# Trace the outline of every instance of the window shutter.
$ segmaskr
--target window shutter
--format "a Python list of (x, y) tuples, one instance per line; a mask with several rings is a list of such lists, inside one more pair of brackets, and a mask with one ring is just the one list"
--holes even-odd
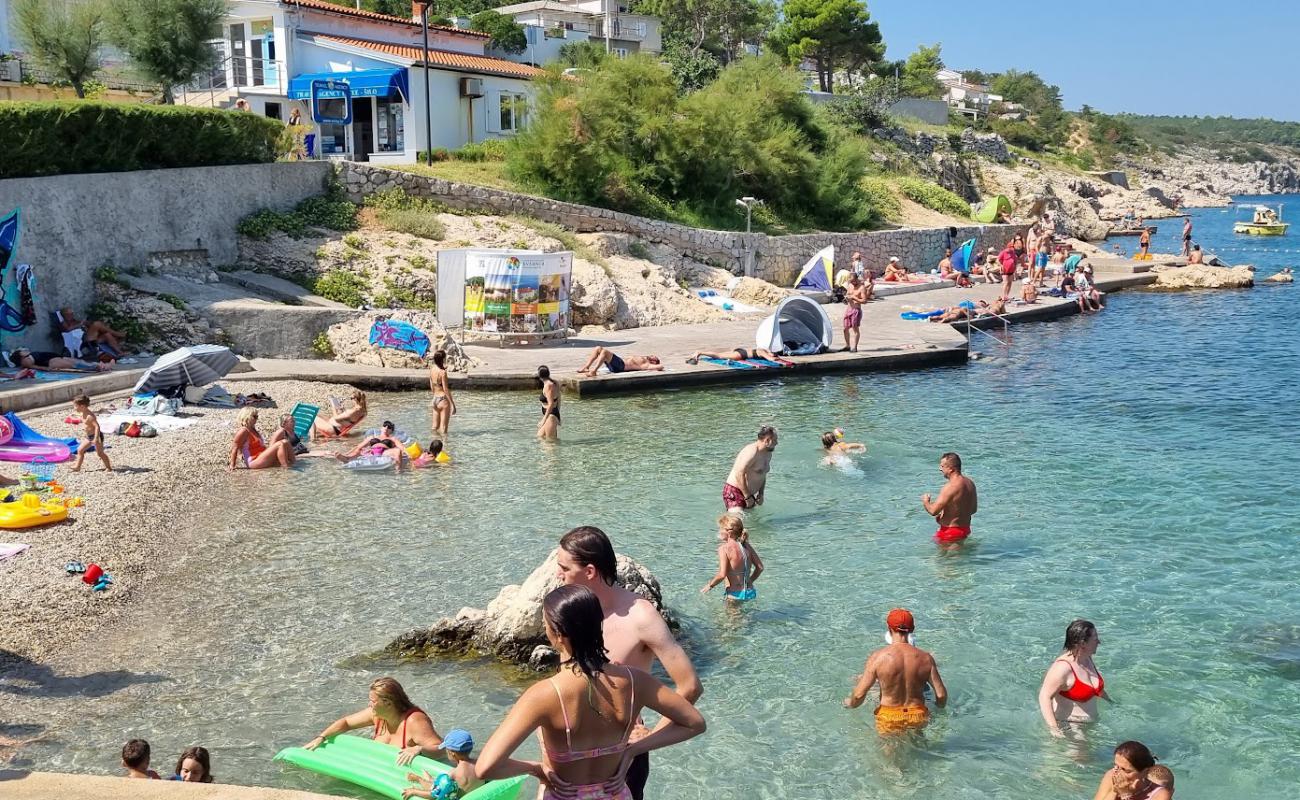
[(486, 131), (493, 133), (500, 133), (501, 107), (502, 93), (499, 91), (490, 91), (486, 93), (485, 114)]

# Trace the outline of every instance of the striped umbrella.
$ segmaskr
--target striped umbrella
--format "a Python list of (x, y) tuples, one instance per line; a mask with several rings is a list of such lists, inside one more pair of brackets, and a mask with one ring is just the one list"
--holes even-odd
[(203, 386), (214, 382), (225, 376), (238, 362), (238, 358), (227, 347), (215, 345), (199, 345), (179, 349), (160, 357), (154, 365), (144, 373), (135, 386), (135, 393), (166, 390), (173, 387), (187, 385)]

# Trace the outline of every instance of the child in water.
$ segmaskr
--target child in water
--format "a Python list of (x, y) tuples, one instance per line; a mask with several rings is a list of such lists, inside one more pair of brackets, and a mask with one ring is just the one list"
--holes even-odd
[(190, 782), (213, 783), (211, 772), (209, 752), (202, 746), (193, 746), (184, 751), (177, 762), (175, 772), (171, 780)]
[(703, 595), (720, 583), (726, 581), (725, 600), (744, 601), (756, 599), (756, 592), (753, 585), (764, 569), (762, 561), (748, 540), (748, 534), (741, 519), (733, 514), (724, 514), (718, 520), (720, 544), (718, 548), (719, 572), (700, 590)]
[(485, 783), (477, 775), (474, 762), (470, 757), (474, 744), (471, 736), (465, 729), (452, 729), (443, 740), (443, 747), (453, 767), (450, 772), (432, 776), (424, 770), (421, 777), (408, 771), (406, 780), (418, 782), (418, 787), (408, 787), (403, 790), (402, 800), (414, 797), (432, 800), (457, 800)]
[(85, 444), (78, 448), (78, 455), (76, 463), (72, 471), (77, 472), (81, 470), (85, 455), (90, 450), (95, 450), (103, 464), (106, 471), (112, 472), (112, 466), (106, 453), (103, 435), (97, 417), (90, 409), (90, 398), (84, 394), (80, 394), (73, 399), (73, 408), (76, 413), (83, 418), (87, 440)]
[(436, 465), (444, 465), (450, 463), (451, 459), (449, 455), (443, 451), (443, 442), (439, 439), (433, 439), (421, 455), (412, 461), (412, 465), (416, 467), (426, 467)]
[(151, 752), (147, 741), (139, 739), (132, 739), (122, 747), (122, 765), (127, 771), (127, 778), (136, 779), (160, 779), (159, 774), (150, 768)]
[(851, 443), (843, 441), (844, 434), (842, 430), (837, 428), (833, 431), (822, 433), (821, 440), (828, 456), (845, 455), (852, 453), (861, 453), (867, 451), (864, 443)]

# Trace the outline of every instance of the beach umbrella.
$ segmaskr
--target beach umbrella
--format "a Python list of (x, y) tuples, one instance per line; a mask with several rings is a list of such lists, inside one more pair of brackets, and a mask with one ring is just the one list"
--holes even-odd
[(160, 357), (154, 365), (144, 373), (135, 386), (135, 393), (161, 391), (178, 386), (187, 385), (203, 386), (214, 382), (225, 376), (238, 362), (238, 358), (227, 347), (215, 345), (199, 345), (177, 349)]

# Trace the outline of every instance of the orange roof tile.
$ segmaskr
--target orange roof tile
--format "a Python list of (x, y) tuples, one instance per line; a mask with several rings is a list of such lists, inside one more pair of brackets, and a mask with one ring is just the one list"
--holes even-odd
[[(487, 56), (429, 49), (429, 66), (435, 68), (444, 68), (523, 78), (532, 78), (542, 73), (541, 69), (524, 64)], [(367, 49), (409, 60), (418, 65), (423, 65), (423, 50), (419, 47), (387, 43), (326, 34), (311, 34), (317, 39), (335, 42), (349, 46)]]
[[(334, 13), (377, 21), (402, 24), (419, 28), (420, 23), (410, 18), (399, 17), (316, 0), (281, 0), (282, 5), (298, 6), (309, 9)], [(441, 25), (430, 24), (429, 29), (434, 30), (444, 30), (473, 37), (490, 38), (489, 34)]]

